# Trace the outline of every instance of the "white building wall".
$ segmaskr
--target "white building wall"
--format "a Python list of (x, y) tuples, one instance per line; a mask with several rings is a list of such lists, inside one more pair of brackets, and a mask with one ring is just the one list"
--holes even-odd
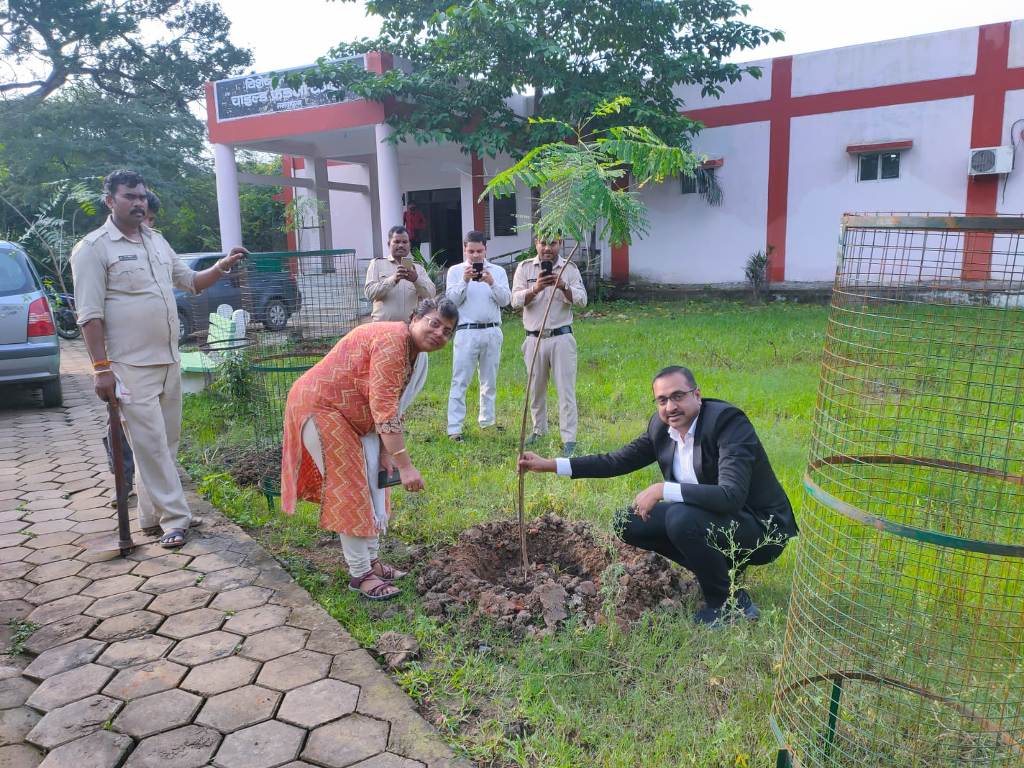
[(737, 83), (724, 85), (725, 90), (721, 97), (702, 96), (700, 86), (682, 85), (673, 88), (673, 93), (682, 99), (685, 105), (685, 110), (689, 110), (769, 100), (771, 94), (772, 59), (747, 62), (743, 65), (760, 67), (762, 73), (760, 79), (747, 74)]
[(1010, 44), (1009, 48), (1008, 65), (1011, 68), (1024, 67), (1024, 20), (1019, 20), (1011, 23)]
[(978, 38), (977, 27), (828, 50), (795, 56), (793, 60), (793, 77), (792, 96), (800, 96), (973, 74), (975, 70)]
[(1024, 215), (1024, 90), (1017, 90), (1006, 93), (1004, 115), (1003, 144), (1016, 144), (1014, 171), (1005, 178), (1005, 186), (1001, 187), (997, 203), (997, 212), (1007, 214)]
[(696, 194), (681, 194), (679, 179), (642, 190), (641, 198), (648, 205), (650, 232), (645, 239), (635, 239), (630, 249), (630, 277), (661, 283), (705, 283), (742, 281), (745, 261), (752, 252), (764, 248), (765, 226), (767, 208), (769, 123), (763, 122), (704, 130), (695, 140), (695, 149), (700, 153), (724, 159), (724, 166), (715, 172), (723, 189), (723, 205), (712, 209)]
[[(330, 195), (332, 222), (333, 248), (355, 248), (357, 258), (373, 257), (374, 233), (373, 228), (370, 224), (372, 219), (370, 194), (355, 192), (344, 192), (331, 190)], [(349, 183), (367, 185), (372, 190), (371, 180), (368, 166), (356, 164), (329, 165), (328, 176), (330, 182)]]
[[(967, 178), (966, 167), (971, 131), (972, 97), (803, 117), (792, 120), (786, 256), (786, 280), (816, 281), (833, 279), (840, 217), (844, 212), (909, 211), (958, 212), (965, 208)], [(857, 158), (845, 151), (847, 146), (895, 139), (913, 139), (914, 147), (902, 153), (899, 179), (857, 182)]]

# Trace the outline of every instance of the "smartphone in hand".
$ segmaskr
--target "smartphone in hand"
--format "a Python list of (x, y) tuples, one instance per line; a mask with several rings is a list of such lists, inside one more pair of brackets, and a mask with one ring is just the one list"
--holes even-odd
[(476, 262), (472, 264), (474, 274), (472, 279), (475, 281), (480, 281), (482, 278), (484, 264), (481, 262)]
[(549, 260), (541, 260), (541, 271), (540, 275), (543, 277), (549, 276), (553, 274), (553, 262)]
[(382, 489), (401, 484), (401, 477), (397, 466), (390, 475), (385, 469), (380, 469), (378, 473), (378, 487)]
[(404, 268), (408, 270), (415, 271), (415, 261), (412, 256), (406, 256), (401, 259), (401, 264)]

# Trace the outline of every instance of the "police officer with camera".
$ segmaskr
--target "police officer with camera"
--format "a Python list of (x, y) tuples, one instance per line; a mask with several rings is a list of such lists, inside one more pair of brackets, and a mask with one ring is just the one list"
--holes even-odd
[[(588, 301), (580, 270), (571, 261), (559, 275), (565, 260), (561, 255), (562, 239), (545, 240), (538, 237), (535, 241), (537, 256), (519, 263), (513, 279), (511, 307), (523, 309), (523, 324), (527, 334), (522, 349), (528, 371), (536, 345), (540, 345), (529, 393), (533, 432), (527, 442), (528, 446), (536, 443), (547, 430), (546, 394), (549, 377), (553, 377), (558, 394), (560, 435), (565, 456), (571, 456), (576, 448), (578, 415), (576, 400), (577, 347), (572, 325), (572, 306), (583, 307)], [(545, 308), (553, 293), (553, 299), (545, 330), (540, 330)]]
[(460, 317), (453, 347), (453, 371), (448, 406), (447, 432), (450, 439), (460, 442), (466, 411), (466, 392), (475, 372), (479, 371), (479, 405), (478, 424), (482, 430), (496, 425), (496, 381), (503, 339), (501, 327), (501, 309), (510, 303), (510, 293), (507, 277), (503, 269), (486, 261), (486, 237), (482, 232), (471, 229), (464, 238), (464, 261), (448, 268), (446, 295), (458, 308)]

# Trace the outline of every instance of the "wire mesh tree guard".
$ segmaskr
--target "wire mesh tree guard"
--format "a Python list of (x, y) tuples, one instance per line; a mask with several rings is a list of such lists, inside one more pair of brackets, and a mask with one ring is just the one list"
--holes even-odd
[(1023, 218), (913, 215), (844, 216), (839, 258), (824, 349), (809, 462), (804, 479), (806, 497), (782, 663), (770, 721), (780, 744), (777, 766), (990, 766), (1024, 766), (1024, 246)]
[(247, 334), (249, 343), (245, 351), (250, 377), (251, 409), (254, 419), (255, 448), (268, 458), (266, 471), (260, 479), (260, 486), (270, 503), (279, 492), (279, 460), (286, 398), (293, 382), (326, 355), (338, 340), (358, 324), (363, 313), (362, 286), (354, 249), (252, 254), (240, 281), (243, 305), (254, 312)]

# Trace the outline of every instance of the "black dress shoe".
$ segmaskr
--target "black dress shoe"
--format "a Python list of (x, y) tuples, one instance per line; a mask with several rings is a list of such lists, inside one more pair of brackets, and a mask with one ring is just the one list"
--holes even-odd
[(697, 611), (694, 617), (696, 623), (712, 627), (719, 627), (734, 623), (742, 619), (750, 621), (757, 621), (760, 616), (760, 611), (745, 589), (738, 589), (735, 594), (735, 609), (731, 610), (727, 602), (714, 607), (706, 605)]

